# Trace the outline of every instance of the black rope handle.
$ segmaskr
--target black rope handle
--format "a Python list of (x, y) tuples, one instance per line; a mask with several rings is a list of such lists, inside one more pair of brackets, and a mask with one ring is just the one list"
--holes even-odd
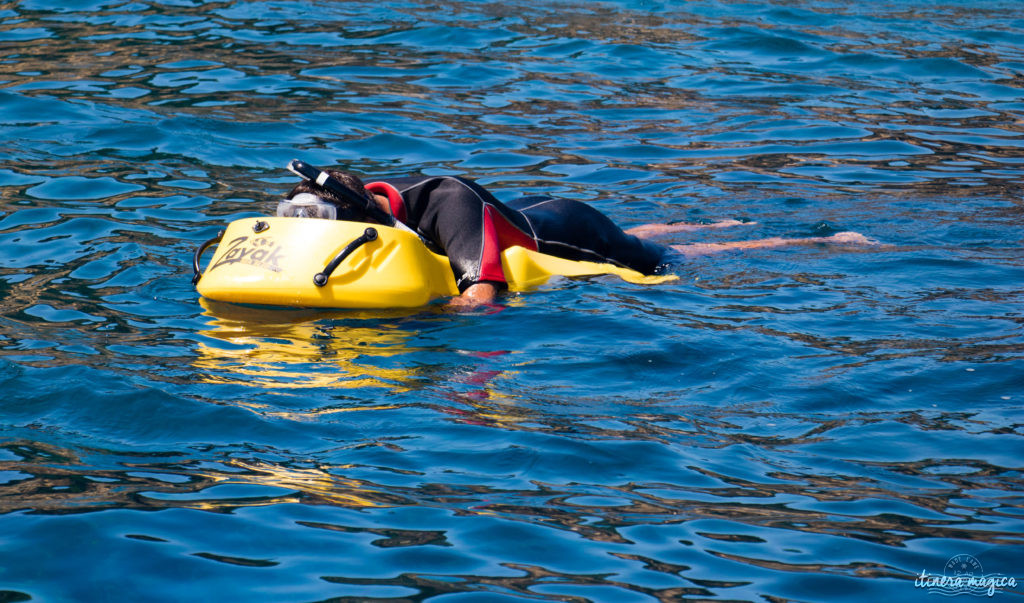
[(224, 234), (224, 230), (218, 232), (216, 236), (203, 243), (196, 251), (193, 257), (193, 273), (192, 284), (197, 285), (201, 278), (200, 261), (202, 254), (211, 246), (220, 242)]
[(367, 227), (361, 235), (352, 241), (327, 264), (322, 271), (313, 276), (313, 283), (318, 287), (322, 287), (326, 285), (328, 280), (337, 267), (351, 254), (365, 243), (376, 240), (378, 236), (377, 230), (371, 227)]

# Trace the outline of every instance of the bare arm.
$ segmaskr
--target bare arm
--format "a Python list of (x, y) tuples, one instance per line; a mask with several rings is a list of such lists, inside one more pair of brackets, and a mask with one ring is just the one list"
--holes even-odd
[(646, 238), (680, 232), (689, 232), (704, 229), (723, 228), (744, 225), (753, 225), (757, 223), (753, 222), (743, 222), (736, 220), (725, 220), (712, 223), (704, 224), (688, 224), (684, 223), (668, 224), (647, 224), (634, 227), (624, 231), (628, 234), (642, 238)]
[(688, 257), (700, 256), (735, 249), (773, 248), (787, 246), (823, 243), (838, 244), (873, 245), (877, 243), (858, 233), (852, 232), (841, 232), (828, 237), (785, 238), (777, 237), (755, 240), (730, 242), (680, 245), (673, 245), (672, 248)]

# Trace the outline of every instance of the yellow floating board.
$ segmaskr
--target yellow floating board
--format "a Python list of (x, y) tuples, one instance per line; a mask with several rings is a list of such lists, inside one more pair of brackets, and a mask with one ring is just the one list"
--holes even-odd
[[(278, 306), (328, 308), (409, 308), (422, 306), (437, 298), (459, 295), (447, 257), (429, 250), (414, 233), (386, 226), (372, 225), (378, 237), (360, 246), (341, 263), (322, 286), (314, 285), (314, 279), (348, 244), (362, 235), (370, 224), (307, 218), (267, 217), (236, 220), (228, 225), (197, 285), (198, 292), (205, 298), (217, 301)], [(513, 246), (502, 253), (502, 265), (511, 291), (523, 291), (539, 286), (555, 275), (571, 277), (606, 274), (612, 274), (634, 283), (652, 284), (673, 280), (674, 276), (649, 276), (610, 264), (567, 260)]]

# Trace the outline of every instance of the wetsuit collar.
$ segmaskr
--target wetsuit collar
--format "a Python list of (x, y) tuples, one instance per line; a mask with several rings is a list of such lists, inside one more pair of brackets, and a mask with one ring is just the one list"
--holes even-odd
[(407, 214), (405, 204), (401, 194), (395, 187), (385, 182), (373, 182), (365, 185), (366, 190), (372, 194), (379, 194), (387, 197), (392, 216), (399, 221), (405, 223), (407, 219)]

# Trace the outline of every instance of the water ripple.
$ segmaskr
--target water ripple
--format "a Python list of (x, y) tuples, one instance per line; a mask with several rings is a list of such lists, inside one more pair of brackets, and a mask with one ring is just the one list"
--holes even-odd
[[(194, 599), (311, 600), (461, 596), (553, 600), (884, 600), (913, 598), (922, 570), (938, 575), (952, 555), (972, 554), (990, 572), (1019, 578), (1022, 354), (1021, 149), (1024, 138), (1024, 26), (1016, 3), (988, 0), (965, 7), (910, 0), (881, 4), (616, 1), (608, 2), (158, 2), (21, 0), (0, 7), (0, 388), (0, 525), (9, 554), (0, 554), (0, 600)], [(230, 220), (265, 213), (293, 182), (282, 166), (295, 156), (371, 174), (467, 174), (508, 200), (522, 193), (562, 195), (590, 202), (621, 222), (742, 220), (744, 227), (671, 237), (671, 243), (861, 231), (882, 244), (860, 249), (817, 246), (720, 255), (683, 264), (676, 283), (647, 288), (604, 277), (555, 281), (482, 313), (450, 313), (440, 305), (402, 312), (278, 311), (199, 302), (189, 282), (192, 251)]]

